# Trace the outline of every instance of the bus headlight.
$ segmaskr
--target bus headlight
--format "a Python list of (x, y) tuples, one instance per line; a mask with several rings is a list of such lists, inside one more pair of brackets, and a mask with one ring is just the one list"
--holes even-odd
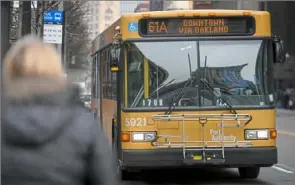
[(133, 132), (132, 135), (132, 141), (139, 142), (150, 142), (155, 140), (156, 138), (156, 132)]
[(269, 130), (265, 130), (266, 129), (262, 130), (245, 130), (245, 138), (246, 140), (250, 140), (269, 139)]

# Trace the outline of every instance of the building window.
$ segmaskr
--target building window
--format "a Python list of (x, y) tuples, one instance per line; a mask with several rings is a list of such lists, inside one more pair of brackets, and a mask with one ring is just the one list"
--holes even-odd
[(106, 1), (106, 3), (105, 1), (106, 5), (110, 6), (111, 5), (114, 3), (111, 1)]
[(105, 13), (108, 14), (113, 14), (113, 11), (109, 8), (108, 8)]
[(105, 12), (105, 21), (112, 21), (113, 12), (109, 7)]
[(105, 16), (105, 21), (111, 21), (111, 17), (109, 16)]

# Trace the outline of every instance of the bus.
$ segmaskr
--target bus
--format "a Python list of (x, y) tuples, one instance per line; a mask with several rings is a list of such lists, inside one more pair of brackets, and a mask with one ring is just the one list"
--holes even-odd
[(118, 174), (123, 179), (131, 178), (134, 171), (171, 168), (197, 168), (214, 167), (237, 168), (241, 178), (258, 178), (261, 167), (270, 167), (278, 162), (278, 153), (276, 145), (277, 134), (275, 118), (276, 113), (275, 109), (276, 93), (274, 79), (274, 64), (284, 62), (285, 53), (282, 40), (271, 32), (270, 13), (265, 11), (227, 10), (176, 10), (170, 11), (146, 12), (125, 14), (94, 39), (91, 52), (93, 58), (92, 75), (92, 108), (104, 131), (113, 150), (118, 155), (117, 164)]

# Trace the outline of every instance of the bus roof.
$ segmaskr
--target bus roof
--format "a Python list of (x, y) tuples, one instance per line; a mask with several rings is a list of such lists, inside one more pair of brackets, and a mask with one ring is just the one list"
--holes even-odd
[[(162, 11), (140, 12), (123, 14), (121, 17), (94, 39), (92, 43), (92, 54), (103, 48), (111, 43), (115, 34), (115, 27), (120, 26), (120, 30), (122, 35), (122, 40), (131, 39), (145, 39), (139, 32), (138, 28), (138, 24), (141, 19), (159, 19), (170, 18), (174, 19), (174, 20), (170, 22), (175, 22), (176, 19), (201, 19), (199, 18), (213, 19), (231, 17), (253, 17), (255, 21), (253, 29), (255, 29), (251, 36), (262, 37), (267, 37), (271, 36), (270, 20), (270, 16), (269, 12), (265, 11), (241, 10), (234, 10), (212, 9), (204, 9), (200, 10), (184, 10)], [(164, 33), (161, 37), (167, 37)]]
[(180, 13), (192, 14), (197, 12), (198, 13), (205, 14), (201, 16), (208, 16), (208, 13), (214, 13), (222, 15), (231, 15), (229, 16), (236, 15), (244, 15), (245, 11), (247, 15), (247, 13), (251, 13), (251, 15), (269, 15), (269, 12), (267, 11), (248, 10), (238, 10), (220, 9), (200, 9), (196, 10), (179, 10), (161, 11), (153, 11), (145, 12), (127, 13), (126, 13), (121, 16), (128, 16), (133, 17), (139, 15), (151, 14), (151, 16), (164, 15), (165, 17), (168, 16), (174, 16)]

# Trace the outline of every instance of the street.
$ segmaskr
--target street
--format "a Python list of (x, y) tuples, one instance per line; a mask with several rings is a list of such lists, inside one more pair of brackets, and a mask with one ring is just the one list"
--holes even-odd
[(186, 170), (176, 171), (161, 171), (144, 173), (138, 174), (138, 177), (132, 181), (124, 182), (124, 185), (146, 185), (150, 184), (157, 185), (180, 185), (184, 184), (189, 185), (204, 185), (208, 184), (213, 185), (217, 184), (220, 185), (251, 185), (294, 185), (295, 183), (295, 111), (292, 112), (287, 110), (278, 110), (277, 113), (278, 145), (279, 153), (279, 160), (278, 164), (270, 168), (262, 168), (258, 179), (254, 180), (240, 180), (237, 169), (206, 169), (208, 170), (201, 169), (185, 171)]

